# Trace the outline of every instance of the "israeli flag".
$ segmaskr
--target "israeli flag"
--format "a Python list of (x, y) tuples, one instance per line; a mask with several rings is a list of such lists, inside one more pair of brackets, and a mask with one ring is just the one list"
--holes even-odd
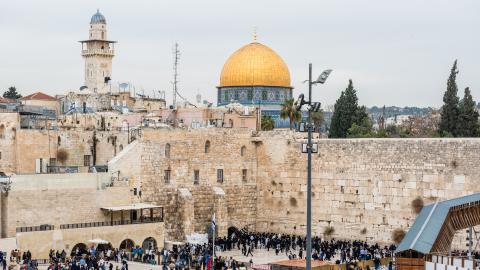
[(213, 232), (214, 230), (215, 232), (216, 223), (215, 218), (215, 214), (214, 212), (212, 219), (212, 223), (211, 224)]

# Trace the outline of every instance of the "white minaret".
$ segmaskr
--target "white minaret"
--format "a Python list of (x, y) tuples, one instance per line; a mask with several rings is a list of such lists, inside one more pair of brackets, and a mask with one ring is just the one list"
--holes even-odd
[(89, 39), (87, 40), (80, 41), (82, 45), (82, 55), (85, 60), (85, 71), (84, 75), (85, 79), (85, 85), (91, 90), (95, 92), (102, 91), (111, 79), (112, 73), (112, 61), (114, 54), (114, 44), (117, 41), (111, 41), (107, 40), (106, 19), (98, 10), (92, 17), (90, 22)]

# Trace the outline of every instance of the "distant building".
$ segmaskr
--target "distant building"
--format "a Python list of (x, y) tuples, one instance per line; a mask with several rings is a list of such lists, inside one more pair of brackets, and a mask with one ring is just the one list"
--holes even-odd
[(107, 25), (105, 17), (98, 11), (91, 17), (89, 33), (89, 39), (80, 41), (82, 45), (82, 55), (85, 60), (85, 86), (95, 92), (104, 90), (105, 87), (111, 79), (112, 73), (112, 60), (114, 56), (114, 44), (116, 41), (107, 40), (107, 32), (106, 25)]

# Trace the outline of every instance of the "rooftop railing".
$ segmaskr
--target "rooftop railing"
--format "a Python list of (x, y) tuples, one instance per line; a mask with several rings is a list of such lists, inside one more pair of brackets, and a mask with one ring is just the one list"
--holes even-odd
[(155, 217), (153, 218), (145, 218), (142, 220), (134, 220), (112, 221), (90, 222), (85, 223), (65, 224), (60, 225), (60, 229), (67, 229), (88, 228), (94, 227), (115, 226), (124, 225), (141, 224), (152, 223), (163, 222), (163, 217)]

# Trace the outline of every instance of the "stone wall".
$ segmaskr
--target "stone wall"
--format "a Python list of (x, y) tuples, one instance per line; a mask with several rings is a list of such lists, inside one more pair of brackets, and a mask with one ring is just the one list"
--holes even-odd
[[(182, 204), (178, 200), (178, 188), (185, 188), (192, 194), (194, 230), (202, 232), (208, 227), (216, 203), (221, 204), (227, 213), (219, 213), (226, 223), (225, 227), (233, 226), (240, 228), (247, 226), (253, 230), (300, 234), (305, 234), (306, 182), (306, 154), (300, 153), (301, 143), (306, 141), (304, 134), (283, 131), (263, 132), (258, 134), (235, 129), (207, 129), (190, 131), (182, 130), (146, 130), (142, 142), (141, 166), (142, 172), (140, 179), (145, 200), (165, 206), (167, 238), (182, 240), (184, 229), (180, 227), (179, 219), (185, 216)], [(319, 144), (319, 153), (313, 156), (313, 232), (320, 236), (328, 225), (335, 229), (334, 237), (390, 242), (392, 230), (399, 228), (408, 230), (416, 215), (412, 209), (411, 202), (420, 196), (426, 204), (480, 191), (476, 184), (480, 175), (480, 139), (346, 139), (340, 140), (315, 138), (315, 142)], [(216, 186), (226, 192), (223, 201), (214, 195)], [(216, 170), (222, 168), (224, 175), (224, 183), (217, 182)], [(198, 186), (193, 183), (194, 170), (200, 170), (200, 180)], [(242, 181), (242, 168), (248, 168), (247, 182)], [(165, 183), (164, 176), (166, 170), (170, 170), (171, 178), (169, 183)], [(206, 154), (204, 149), (206, 140), (210, 141), (210, 152)], [(170, 157), (165, 157), (166, 144), (170, 144)], [(241, 146), (246, 146), (245, 156), (240, 155)]]
[(0, 172), (5, 172), (3, 173), (10, 174), (16, 172), (17, 167), (16, 158), (17, 158), (15, 145), (16, 133), (20, 127), (19, 123), (20, 119), (18, 113), (10, 113), (0, 113)]
[[(410, 204), (416, 197), (420, 197), (427, 203), (465, 195), (480, 191), (478, 184), (480, 173), (480, 139), (357, 139), (343, 140), (321, 139), (315, 141), (319, 147), (318, 154), (314, 154), (312, 163), (313, 201), (312, 228), (316, 235), (322, 234), (326, 226), (332, 226), (335, 230), (333, 237), (374, 239), (381, 242), (390, 242), (391, 232), (398, 227), (407, 231), (416, 216)], [(262, 143), (257, 150), (258, 168), (258, 211), (264, 214), (257, 216), (257, 229), (261, 230), (304, 234), (306, 221), (306, 154), (302, 154), (300, 148), (304, 138), (295, 138), (290, 134), (276, 134), (262, 134)], [(359, 233), (365, 228), (366, 234)]]
[[(1, 203), (6, 205), (7, 213), (3, 213), (5, 218), (2, 222), (5, 226), (5, 237), (15, 237), (17, 227), (24, 227), (37, 226), (45, 224), (54, 225), (56, 229), (62, 224), (81, 223), (103, 221), (110, 221), (110, 215), (106, 215), (100, 208), (105, 207), (127, 205), (131, 203), (130, 190), (128, 186), (117, 186), (109, 187), (110, 177), (109, 173), (83, 174), (48, 174), (18, 175), (12, 176), (12, 187)], [(120, 220), (119, 214), (115, 213), (114, 220)]]
[(113, 248), (119, 248), (122, 241), (129, 239), (133, 241), (134, 245), (142, 246), (143, 242), (150, 237), (154, 238), (157, 244), (157, 247), (160, 251), (164, 245), (164, 230), (162, 222), (155, 223), (135, 224), (97, 227), (85, 228), (44, 231), (18, 233), (16, 237), (19, 250), (31, 250), (33, 259), (48, 259), (49, 249), (60, 250), (65, 250), (69, 256), (76, 244), (82, 243), (89, 247), (93, 244), (87, 242), (92, 239), (101, 239), (109, 241)]
[[(168, 240), (184, 240), (185, 233), (191, 230), (179, 221), (181, 217), (190, 216), (193, 221), (193, 230), (197, 232), (206, 232), (214, 212), (223, 218), (220, 222), (230, 222), (222, 225), (220, 233), (225, 236), (228, 226), (236, 226), (236, 220), (240, 225), (254, 223), (254, 218), (256, 211), (256, 149), (255, 144), (251, 142), (251, 131), (242, 130), (211, 129), (190, 131), (178, 130), (147, 130), (143, 131), (141, 162), (141, 180), (142, 200), (165, 206), (165, 226)], [(184, 200), (178, 199), (179, 189), (186, 189), (192, 196), (193, 208), (185, 207)], [(218, 181), (218, 169), (223, 170), (223, 182)], [(167, 184), (164, 176), (169, 169), (171, 177)], [(198, 183), (194, 182), (195, 170), (200, 174)], [(246, 170), (246, 179), (242, 174), (242, 170)], [(218, 195), (218, 192), (225, 192), (225, 196)], [(169, 146), (169, 153), (165, 153)], [(137, 166), (138, 162), (131, 165)]]
[[(93, 165), (92, 144), (93, 146), (94, 131), (74, 130), (49, 130), (27, 129), (7, 129), (6, 135), (5, 139), (0, 139), (0, 143), (2, 155), (0, 162), (0, 171), (8, 173), (14, 173), (27, 174), (36, 172), (36, 159), (42, 159), (43, 167), (45, 169), (51, 158), (56, 158), (59, 150), (62, 149), (68, 153), (68, 158), (64, 164), (57, 162), (57, 165), (76, 166), (84, 167), (84, 155), (90, 155), (90, 165)], [(120, 150), (128, 145), (127, 140), (128, 136), (127, 132), (107, 131), (103, 132), (97, 131), (95, 137), (97, 141), (96, 152), (96, 165), (106, 165), (108, 161), (114, 157)]]

